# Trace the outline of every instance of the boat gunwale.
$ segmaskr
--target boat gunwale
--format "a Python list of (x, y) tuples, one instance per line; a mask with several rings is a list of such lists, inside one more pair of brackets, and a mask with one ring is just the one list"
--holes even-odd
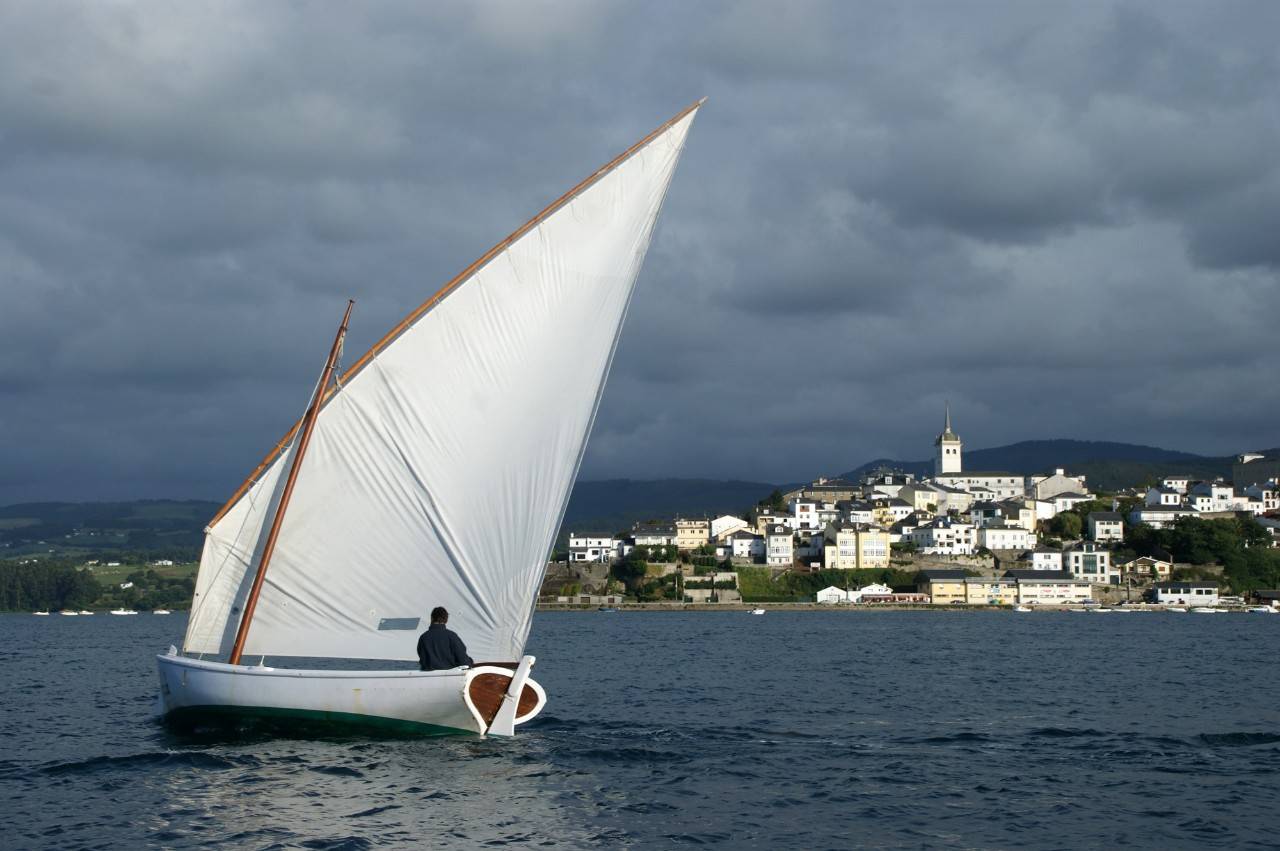
[(179, 655), (157, 654), (157, 661), (221, 674), (329, 679), (357, 679), (361, 678), (396, 679), (463, 677), (479, 668), (462, 668), (434, 671), (400, 670), (311, 669), (305, 668), (281, 668), (269, 666), (237, 665), (209, 660), (193, 659)]

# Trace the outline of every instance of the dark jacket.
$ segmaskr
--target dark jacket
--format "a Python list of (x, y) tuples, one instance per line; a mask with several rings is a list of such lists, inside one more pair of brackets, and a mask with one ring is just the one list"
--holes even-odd
[(448, 629), (445, 624), (430, 624), (430, 628), (419, 637), (417, 649), (421, 671), (446, 670), (464, 665), (473, 666), (473, 660), (467, 654), (465, 645), (457, 634)]

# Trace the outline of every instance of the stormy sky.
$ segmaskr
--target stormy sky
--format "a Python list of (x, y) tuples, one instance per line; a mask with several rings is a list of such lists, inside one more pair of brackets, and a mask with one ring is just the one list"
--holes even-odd
[(1120, 440), (1217, 455), (1280, 444), (1277, 333), (1280, 305), (1280, 3), (1252, 3), (711, 3), (80, 3), (0, 1), (0, 500), (225, 497), (302, 409), (348, 295), (358, 301), (347, 352), (360, 352), (442, 283), (552, 199), (689, 102), (706, 94), (645, 266), (582, 472), (583, 478), (689, 476), (785, 481), (840, 471), (876, 457), (927, 458), (946, 398), (969, 448), (1047, 437)]

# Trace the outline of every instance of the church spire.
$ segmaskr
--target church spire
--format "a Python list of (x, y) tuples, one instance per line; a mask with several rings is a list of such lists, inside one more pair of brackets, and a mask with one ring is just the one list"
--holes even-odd
[(934, 442), (937, 449), (935, 456), (935, 476), (962, 472), (962, 442), (952, 429), (949, 400), (945, 403), (944, 429)]

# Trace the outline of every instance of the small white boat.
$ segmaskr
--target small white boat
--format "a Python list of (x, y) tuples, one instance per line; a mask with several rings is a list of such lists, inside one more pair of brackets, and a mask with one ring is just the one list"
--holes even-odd
[(153, 610), (152, 614), (157, 615), (166, 615), (171, 614), (171, 611), (166, 609), (157, 609)]
[(1226, 610), (1210, 607), (1193, 607), (1190, 611), (1193, 613), (1222, 613)]
[(1269, 606), (1256, 606), (1248, 608), (1248, 612), (1253, 613), (1276, 613), (1275, 609)]
[(1033, 610), (1026, 606), (1022, 605), (1018, 605), (1013, 608), (1013, 612), (1030, 612)]
[(767, 612), (762, 608), (755, 608), (751, 610), (750, 609), (749, 614), (754, 615), (763, 615)]
[(78, 616), (78, 611), (63, 610), (58, 613), (63, 616)]
[(78, 615), (89, 616), (94, 615), (94, 612), (89, 610), (80, 610)]
[(128, 615), (136, 615), (139, 613), (135, 610), (127, 609), (115, 609), (110, 611), (111, 615), (123, 616)]
[(31, 614), (38, 616), (49, 616), (50, 613), (47, 611), (36, 611)]
[(1174, 606), (1170, 606), (1165, 608), (1165, 612), (1178, 613), (1186, 613), (1187, 609), (1184, 607)]
[(1096, 612), (1108, 613), (1113, 611), (1110, 607), (1092, 607), (1087, 611)]

